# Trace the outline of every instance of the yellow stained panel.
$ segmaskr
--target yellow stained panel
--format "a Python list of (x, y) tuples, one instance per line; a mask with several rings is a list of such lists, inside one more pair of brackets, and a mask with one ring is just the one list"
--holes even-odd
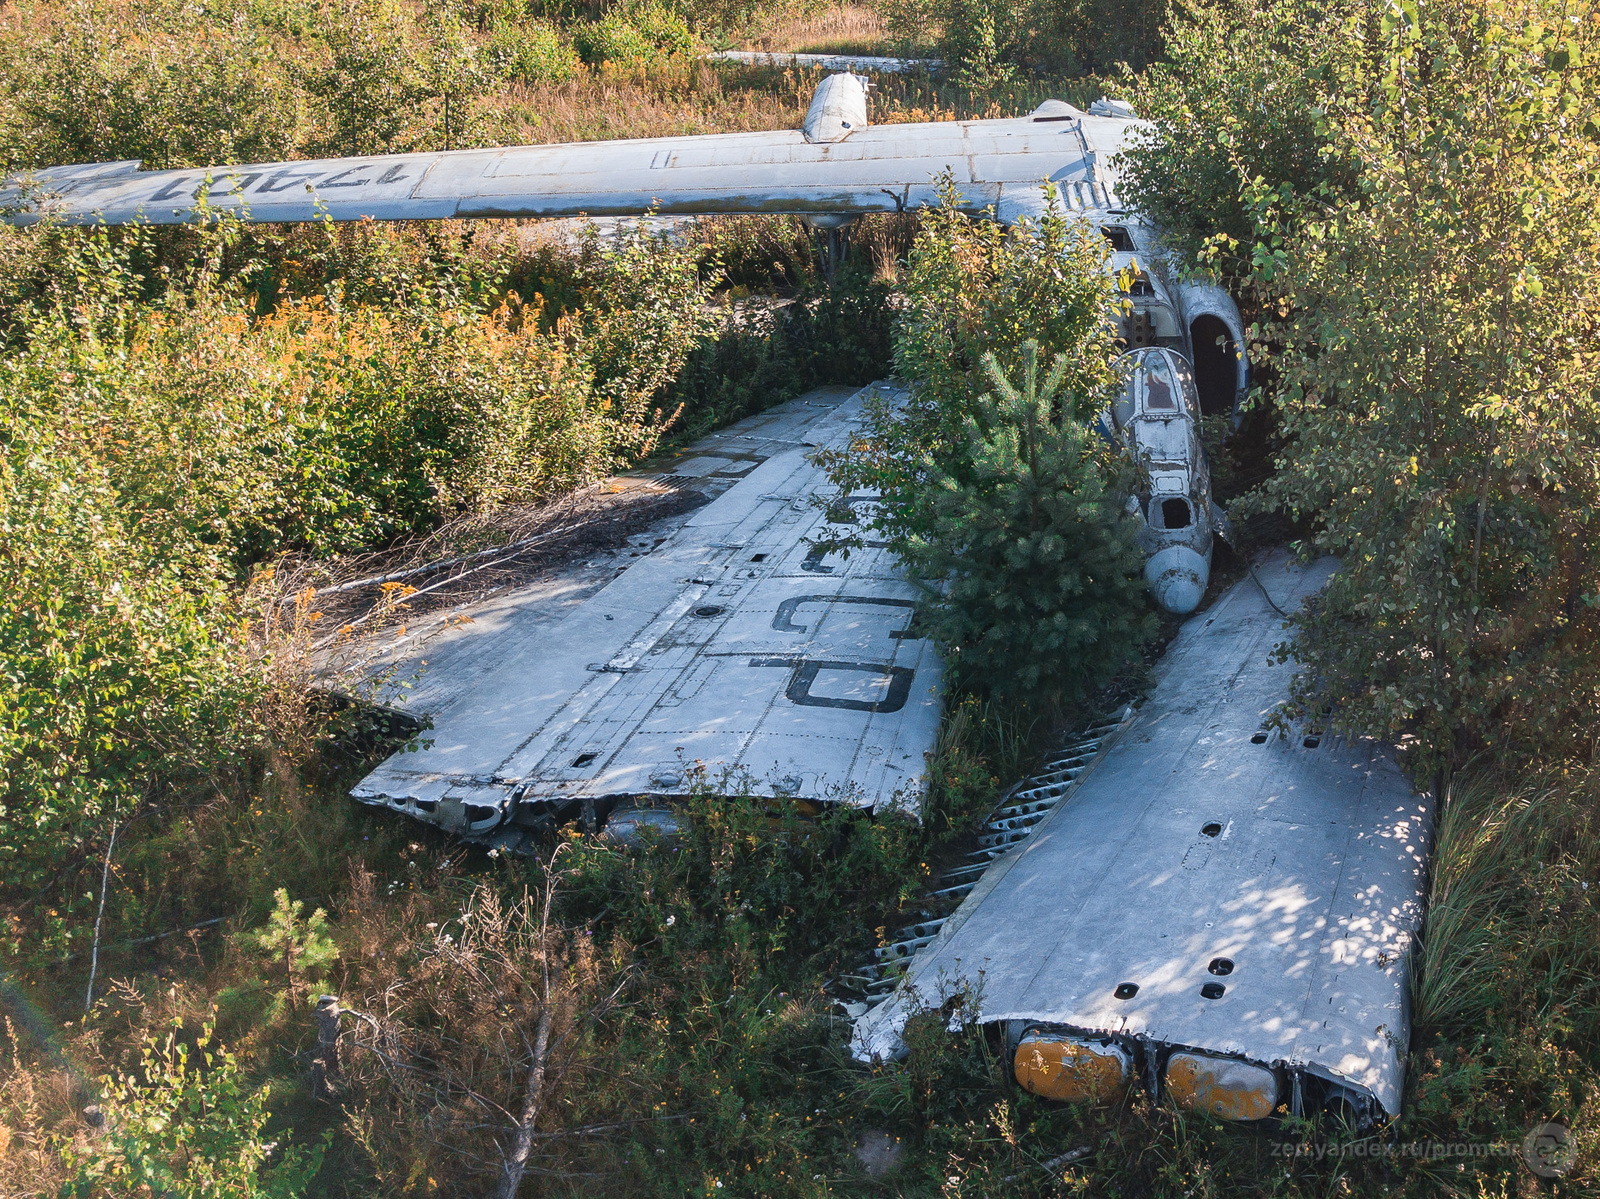
[(1041, 1097), (1072, 1102), (1104, 1102), (1120, 1098), (1127, 1088), (1132, 1066), (1126, 1051), (1114, 1044), (1091, 1042), (1061, 1034), (1031, 1032), (1024, 1035), (1014, 1055), (1014, 1075), (1022, 1088)]

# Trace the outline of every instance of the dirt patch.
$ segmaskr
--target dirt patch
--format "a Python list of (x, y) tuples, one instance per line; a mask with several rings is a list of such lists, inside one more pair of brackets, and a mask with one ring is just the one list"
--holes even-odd
[(854, 1150), (856, 1158), (870, 1178), (884, 1178), (900, 1168), (905, 1154), (905, 1149), (901, 1138), (883, 1130), (869, 1130), (862, 1135)]

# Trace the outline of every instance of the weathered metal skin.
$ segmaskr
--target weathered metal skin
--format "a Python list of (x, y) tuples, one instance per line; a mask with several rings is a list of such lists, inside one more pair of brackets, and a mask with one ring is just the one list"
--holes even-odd
[[(67, 224), (185, 223), (225, 214), (251, 222), (517, 218), (776, 213), (801, 215), (830, 228), (867, 213), (907, 211), (940, 202), (940, 179), (947, 179), (961, 209), (1009, 223), (1040, 216), (1050, 204), (1101, 227), (1113, 246), (1108, 268), (1134, 278), (1124, 330), (1129, 346), (1167, 346), (1193, 358), (1196, 330), (1215, 342), (1208, 317), (1222, 322), (1232, 347), (1244, 345), (1238, 309), (1220, 288), (1194, 282), (1176, 283), (1157, 234), (1117, 198), (1117, 156), (1144, 124), (1122, 101), (1099, 100), (1086, 111), (1053, 99), (1022, 118), (870, 126), (865, 79), (842, 72), (821, 80), (801, 130), (645, 139), (143, 171), (135, 161), (63, 166), (19, 175), (0, 182), (0, 218), (21, 226), (48, 219)], [(1243, 396), (1248, 379), (1246, 360), (1236, 352), (1205, 367), (1227, 380), (1205, 389), (1232, 405)]]
[(801, 132), (809, 144), (840, 142), (868, 125), (866, 80), (847, 72), (828, 76), (820, 82), (810, 103)]
[(852, 1050), (863, 1060), (898, 1056), (903, 1023), (914, 1011), (937, 1010), (954, 990), (976, 996), (976, 1021), (995, 1026), (1013, 1048), (1031, 1032), (1116, 1043), (1134, 1057), (1136, 1079), (1163, 1100), (1231, 1119), (1260, 1119), (1281, 1107), (1298, 1116), (1329, 1107), (1367, 1118), (1399, 1114), (1409, 1033), (1408, 979), (1423, 907), (1434, 798), (1413, 791), (1385, 745), (1304, 728), (1288, 736), (1268, 724), (1285, 695), (1293, 667), (1270, 656), (1284, 632), (1272, 604), (1291, 611), (1321, 587), (1335, 567), (1329, 560), (1304, 568), (1280, 552), (1257, 563), (1256, 572), (1186, 624), (1161, 661), (1155, 691), (1018, 849), (1001, 857), (912, 960), (896, 994), (857, 1020)]
[(53, 168), (7, 180), (0, 197), (10, 223), (27, 224), (49, 216), (68, 224), (185, 223), (221, 211), (255, 222), (625, 215), (653, 210), (666, 214), (737, 213), (895, 212), (937, 203), (937, 178), (949, 171), (962, 207), (976, 214), (994, 205), (1003, 221), (1041, 209), (1041, 184), (1052, 182), (1069, 212), (1114, 209), (1112, 158), (1139, 121), (1072, 110), (1011, 119), (856, 127), (853, 111), (865, 126), (865, 106), (855, 76), (835, 75), (823, 80), (807, 122), (820, 134), (821, 108), (833, 110), (833, 138), (813, 140), (802, 130), (628, 140), (145, 171), (132, 161)]
[(674, 824), (659, 809), (703, 786), (730, 786), (751, 794), (919, 815), (927, 759), (937, 745), (943, 669), (935, 647), (910, 627), (921, 592), (880, 542), (846, 554), (828, 548), (861, 526), (870, 497), (850, 497), (826, 510), (813, 501), (828, 485), (811, 456), (817, 446), (841, 446), (857, 436), (871, 387), (846, 400), (791, 401), (704, 439), (676, 471), (686, 479), (713, 475), (738, 479), (595, 592), (553, 621), (488, 614), (430, 646), (417, 709), (433, 723), (422, 748), (394, 755), (356, 785), (351, 794), (479, 843), (519, 852), (560, 821), (580, 817), (593, 826), (619, 811), (618, 837), (637, 837), (645, 824), (668, 836)]
[(1195, 610), (1204, 596), (1209, 579), (1214, 537), (1222, 518), (1212, 499), (1208, 462), (1199, 435), (1199, 400), (1188, 361), (1172, 349), (1147, 348), (1130, 351), (1117, 362), (1126, 382), (1121, 398), (1100, 418), (1102, 433), (1140, 463), (1145, 484), (1129, 504), (1145, 522), (1139, 540), (1146, 553), (1145, 575), (1157, 603), (1167, 611), (1183, 616)]

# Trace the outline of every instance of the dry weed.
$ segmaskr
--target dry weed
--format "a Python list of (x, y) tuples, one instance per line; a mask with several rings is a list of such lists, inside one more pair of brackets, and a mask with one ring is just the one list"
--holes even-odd
[(850, 2), (820, 7), (784, 11), (767, 27), (740, 42), (743, 49), (782, 53), (862, 54), (885, 54), (892, 39), (879, 12), (873, 7)]
[(559, 875), (551, 870), (544, 887), (508, 901), (487, 883), (475, 887), (457, 914), (432, 911), (421, 898), (399, 907), (380, 903), (371, 873), (357, 872), (342, 927), (353, 969), (347, 997), (356, 1004), (346, 1040), (348, 1131), (369, 1156), (379, 1179), (426, 1176), (445, 1188), (497, 1180), (504, 1194), (525, 1169), (560, 1172), (563, 1140), (595, 1131), (564, 1126), (565, 1097), (593, 1062), (587, 1043), (593, 1024), (616, 1004), (627, 978), (624, 952), (606, 960), (598, 955), (586, 930), (561, 927), (550, 915)]

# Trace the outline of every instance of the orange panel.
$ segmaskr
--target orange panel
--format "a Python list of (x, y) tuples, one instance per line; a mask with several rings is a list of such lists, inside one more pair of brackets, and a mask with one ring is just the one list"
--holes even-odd
[(1127, 1052), (1114, 1044), (1094, 1043), (1063, 1035), (1031, 1031), (1023, 1036), (1014, 1056), (1015, 1079), (1023, 1089), (1045, 1098), (1075, 1102), (1109, 1101), (1122, 1097), (1132, 1070)]
[(1278, 1083), (1275, 1074), (1267, 1068), (1236, 1060), (1184, 1052), (1173, 1054), (1168, 1061), (1165, 1079), (1166, 1094), (1180, 1107), (1229, 1120), (1242, 1121), (1259, 1120), (1271, 1114), (1278, 1100)]

